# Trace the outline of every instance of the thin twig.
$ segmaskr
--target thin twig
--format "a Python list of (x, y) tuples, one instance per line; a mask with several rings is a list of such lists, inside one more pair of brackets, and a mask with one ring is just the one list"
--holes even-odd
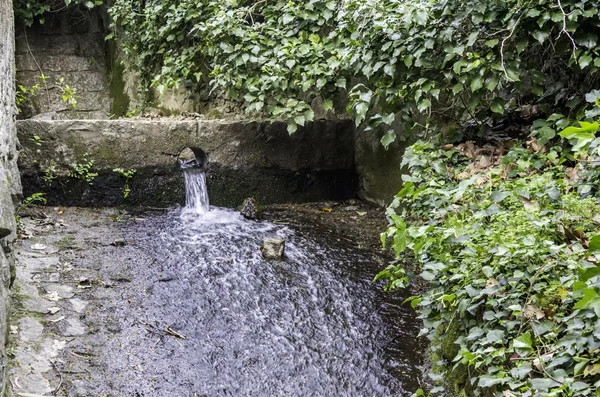
[(560, 38), (560, 36), (564, 33), (565, 33), (572, 43), (573, 47), (573, 50), (577, 49), (577, 46), (573, 38), (569, 33), (567, 30), (567, 20), (566, 22), (567, 15), (562, 5), (561, 0), (557, 0), (558, 5), (563, 15), (563, 26), (561, 31), (558, 37)]
[(54, 395), (56, 395), (60, 389), (62, 385), (63, 381), (63, 375), (54, 361), (50, 361), (55, 369), (58, 373), (60, 377), (60, 381), (59, 384), (52, 393)]
[(28, 51), (29, 52), (37, 67), (41, 75), (41, 76), (47, 96), (48, 103), (48, 107), (52, 106), (51, 105), (49, 90), (47, 86), (46, 80), (46, 76), (44, 74), (42, 69), (34, 55), (30, 47), (27, 34), (26, 28), (24, 26), (24, 35)]
[(523, 13), (521, 13), (521, 14), (510, 30), (510, 34), (503, 39), (501, 45), (501, 63), (502, 69), (508, 81), (512, 80), (509, 77), (505, 66), (504, 57), (504, 48), (506, 41), (508, 41), (513, 35), (522, 17)]

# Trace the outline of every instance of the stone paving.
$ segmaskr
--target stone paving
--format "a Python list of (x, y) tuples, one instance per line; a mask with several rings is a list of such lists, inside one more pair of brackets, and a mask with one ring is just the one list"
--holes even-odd
[(11, 361), (9, 372), (9, 395), (22, 397), (90, 395), (77, 392), (77, 381), (88, 376), (88, 367), (93, 364), (91, 348), (86, 336), (94, 330), (86, 320), (90, 299), (96, 299), (93, 289), (98, 287), (98, 278), (94, 269), (78, 266), (78, 259), (89, 255), (100, 247), (112, 246), (113, 251), (117, 249), (115, 242), (121, 239), (116, 227), (107, 229), (107, 220), (119, 218), (116, 210), (87, 210), (47, 208), (37, 211), (34, 217), (21, 218), (21, 238), (16, 247), (17, 270), (16, 279), (12, 294), (13, 303), (10, 324), (9, 354)]

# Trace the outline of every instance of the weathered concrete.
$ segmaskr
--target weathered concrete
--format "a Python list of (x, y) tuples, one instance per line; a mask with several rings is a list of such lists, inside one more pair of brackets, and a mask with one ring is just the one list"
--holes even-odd
[(15, 108), (14, 30), (12, 0), (0, 0), (0, 64), (0, 394), (4, 395), (5, 381), (5, 373), (7, 365), (6, 354), (7, 330), (8, 292), (13, 280), (14, 270), (13, 246), (16, 236), (15, 206), (20, 196), (20, 183), (18, 171), (16, 165), (18, 155), (15, 125)]
[(409, 145), (399, 137), (386, 150), (380, 141), (382, 133), (378, 133), (373, 131), (358, 131), (356, 134), (355, 146), (356, 154), (355, 160), (360, 189), (359, 193), (359, 197), (364, 200), (379, 206), (384, 206), (388, 205), (400, 190), (403, 183), (401, 178), (403, 173), (400, 166), (405, 148)]
[[(353, 127), (350, 122), (319, 121), (301, 129), (291, 136), (287, 133), (285, 124), (276, 122), (200, 121), (81, 120), (63, 121), (22, 120), (18, 122), (19, 136), (24, 148), (20, 163), (25, 193), (48, 192), (49, 204), (90, 205), (94, 206), (123, 204), (165, 206), (184, 201), (183, 176), (177, 166), (177, 157), (185, 147), (198, 147), (208, 153), (210, 163), (207, 171), (209, 194), (213, 204), (236, 207), (246, 198), (252, 196), (262, 203), (298, 202), (349, 198), (355, 194)], [(86, 153), (94, 163), (89, 172), (99, 174), (91, 184), (69, 176), (75, 164), (82, 164)], [(122, 176), (112, 170), (116, 168), (138, 171), (128, 183), (132, 190), (125, 201), (122, 192), (125, 182)], [(48, 174), (57, 178), (50, 183), (47, 178)]]

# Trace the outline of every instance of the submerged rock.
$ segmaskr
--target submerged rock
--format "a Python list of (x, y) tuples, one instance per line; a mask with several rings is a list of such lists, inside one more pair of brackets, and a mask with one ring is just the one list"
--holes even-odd
[(254, 220), (262, 218), (262, 208), (256, 199), (252, 198), (248, 198), (244, 200), (244, 201), (240, 209), (240, 212), (245, 218)]
[(281, 260), (283, 256), (285, 247), (285, 240), (277, 238), (268, 238), (263, 241), (261, 248), (262, 255), (265, 259), (272, 260)]

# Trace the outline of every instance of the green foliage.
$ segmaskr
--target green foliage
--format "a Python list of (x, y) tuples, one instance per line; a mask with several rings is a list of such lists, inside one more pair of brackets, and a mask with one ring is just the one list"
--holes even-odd
[(123, 189), (123, 198), (126, 199), (130, 193), (131, 191), (129, 184), (130, 179), (135, 175), (137, 171), (136, 169), (132, 169), (125, 171), (125, 170), (121, 168), (117, 168), (112, 171), (118, 174), (124, 179), (125, 183)]
[[(61, 97), (62, 101), (70, 106), (73, 111), (76, 109), (78, 96), (76, 90), (68, 85), (65, 81), (63, 77), (58, 77), (53, 87), (49, 87), (48, 83), (49, 76), (43, 75), (43, 73), (35, 78), (41, 80), (29, 88), (21, 84), (17, 84), (17, 88), (15, 97), (17, 108), (20, 114), (27, 105), (28, 105), (32, 98), (37, 96), (42, 89), (48, 96), (49, 89), (52, 88), (58, 88), (61, 92)], [(48, 98), (48, 106), (50, 101), (49, 96)]]
[(95, 163), (95, 159), (90, 159), (88, 153), (85, 153), (81, 163), (76, 163), (71, 165), (72, 169), (69, 175), (69, 177), (85, 181), (90, 185), (92, 185), (94, 179), (99, 175), (91, 170)]
[(90, 0), (84, 1), (64, 0), (14, 0), (13, 5), (14, 13), (16, 21), (23, 24), (28, 27), (32, 26), (34, 22), (39, 22), (40, 24), (44, 24), (47, 13), (52, 12), (57, 12), (62, 11), (70, 7), (77, 6), (83, 7), (90, 9), (103, 4), (102, 0)]
[(37, 204), (42, 205), (47, 205), (47, 200), (45, 197), (46, 194), (42, 192), (37, 192), (25, 198), (19, 206), (17, 207), (15, 217), (17, 223), (20, 228), (21, 222), (21, 214), (25, 209)]
[[(439, 363), (446, 377), (459, 367), (467, 367), (475, 391), (507, 396), (576, 396), (598, 395), (600, 391), (600, 213), (597, 166), (600, 161), (600, 138), (595, 137), (599, 123), (587, 121), (571, 127), (566, 120), (544, 147), (533, 137), (526, 148), (518, 143), (502, 156), (502, 149), (476, 146), (471, 143), (440, 149), (437, 143), (419, 141), (408, 149), (403, 162), (410, 169), (404, 186), (387, 210), (390, 226), (381, 239), (394, 249), (399, 259), (412, 258), (421, 270), (420, 276), (428, 283), (427, 293), (409, 299), (418, 310), (424, 322), (422, 333), (430, 338), (433, 352), (441, 352), (444, 332), (452, 326), (456, 330), (458, 354)], [(387, 279), (389, 289), (405, 286), (400, 264), (383, 270), (376, 278)], [(544, 127), (565, 119), (557, 116)], [(440, 393), (443, 388), (436, 388), (431, 392)]]
[(48, 167), (46, 167), (43, 171), (44, 175), (41, 179), (49, 186), (51, 186), (54, 181), (57, 177), (56, 172), (56, 168), (55, 164), (53, 160), (50, 160)]
[(184, 86), (191, 89), (205, 87), (241, 102), (249, 113), (265, 114), (288, 121), (290, 133), (314, 118), (312, 102), (319, 97), (325, 110), (332, 109), (334, 94), (345, 93), (348, 99), (347, 111), (367, 130), (378, 127), (388, 130), (381, 142), (386, 146), (395, 139), (398, 123), (404, 122), (409, 128), (428, 129), (433, 116), (443, 121), (449, 133), (466, 120), (473, 120), (482, 134), (488, 132), (492, 121), (527, 103), (534, 103), (550, 114), (553, 107), (581, 117), (585, 109), (584, 95), (597, 83), (594, 77), (600, 65), (598, 40), (600, 12), (594, 1), (582, 0), (472, 0), (462, 1), (448, 0), (426, 1), (361, 0), (255, 1), (248, 0), (168, 1), (116, 0), (110, 11), (116, 32), (131, 63), (140, 72), (143, 89), (162, 93), (166, 88)]

